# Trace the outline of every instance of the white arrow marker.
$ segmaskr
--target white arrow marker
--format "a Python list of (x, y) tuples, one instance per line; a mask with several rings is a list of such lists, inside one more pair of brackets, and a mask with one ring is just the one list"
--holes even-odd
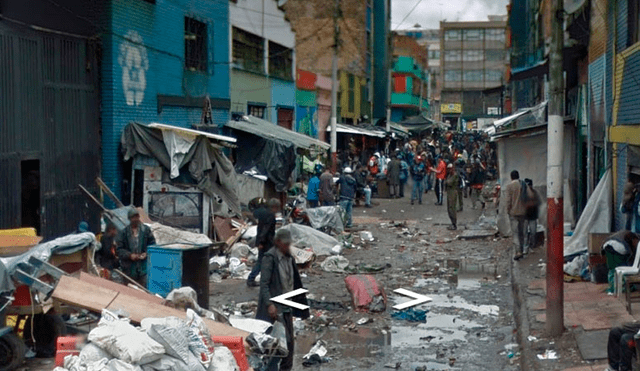
[(416, 299), (411, 301), (399, 304), (392, 307), (397, 310), (401, 310), (425, 303), (433, 300), (432, 298), (419, 294), (413, 292), (402, 288), (397, 289), (393, 292), (410, 297)]
[(301, 310), (305, 310), (309, 308), (309, 306), (292, 301), (288, 300), (289, 298), (297, 296), (301, 294), (305, 294), (309, 291), (303, 288), (300, 288), (278, 296), (270, 299), (272, 301), (284, 305), (292, 307)]

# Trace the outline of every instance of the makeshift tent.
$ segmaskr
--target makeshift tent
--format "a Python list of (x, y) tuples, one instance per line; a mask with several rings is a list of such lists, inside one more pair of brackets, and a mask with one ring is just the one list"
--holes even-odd
[(236, 153), (236, 172), (241, 173), (256, 169), (258, 174), (266, 175), (274, 184), (277, 192), (286, 191), (289, 179), (296, 165), (297, 148), (307, 149), (317, 151), (323, 151), (329, 148), (329, 144), (279, 126), (267, 121), (251, 116), (243, 116), (241, 120), (234, 120), (227, 122), (226, 126), (234, 130), (233, 134), (237, 139), (237, 144), (240, 149)]
[(564, 249), (564, 256), (567, 256), (588, 251), (588, 237), (590, 233), (611, 233), (612, 207), (612, 172), (609, 168), (600, 180), (594, 191), (590, 197), (580, 218), (577, 223), (572, 235), (569, 240), (565, 242)]
[[(210, 197), (218, 197), (223, 200), (234, 213), (241, 214), (240, 206), (236, 192), (237, 183), (235, 171), (231, 162), (222, 152), (218, 146), (211, 143), (208, 136), (195, 134), (187, 135), (178, 131), (148, 127), (137, 123), (131, 123), (125, 127), (121, 139), (124, 161), (128, 161), (138, 155), (148, 156), (157, 160), (159, 164), (171, 174), (169, 179), (165, 179), (169, 183), (179, 176), (181, 169), (187, 170), (195, 186)], [(180, 177), (183, 183), (185, 177)]]
[[(498, 225), (500, 233), (504, 235), (512, 235), (508, 216), (506, 212), (505, 189), (506, 185), (511, 182), (510, 176), (511, 170), (518, 170), (521, 179), (528, 178), (532, 180), (534, 187), (540, 194), (543, 200), (540, 210), (539, 224), (546, 226), (546, 203), (547, 157), (547, 128), (544, 124), (494, 134), (493, 139), (497, 144), (497, 153), (500, 177), (500, 183), (502, 187)], [(574, 219), (573, 210), (573, 196), (571, 184), (576, 176), (575, 161), (573, 156), (565, 156), (563, 165), (564, 171), (564, 221), (573, 223)], [(575, 134), (571, 126), (565, 126), (564, 143), (566, 153), (573, 153), (575, 144), (574, 140)]]
[(446, 124), (432, 120), (423, 116), (418, 115), (406, 118), (405, 120), (400, 122), (401, 125), (407, 129), (410, 133), (415, 134), (419, 134), (424, 131), (429, 130), (436, 128), (443, 129), (447, 128)]
[[(380, 138), (384, 138), (386, 136), (384, 132), (376, 130), (369, 130), (362, 127), (358, 127), (349, 125), (341, 124), (336, 124), (336, 132), (339, 133), (356, 135), (360, 135)], [(331, 126), (328, 126), (326, 131), (330, 133), (332, 131)]]

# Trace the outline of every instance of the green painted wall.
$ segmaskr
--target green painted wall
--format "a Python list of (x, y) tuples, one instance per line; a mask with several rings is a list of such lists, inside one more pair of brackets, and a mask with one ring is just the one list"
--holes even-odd
[[(272, 106), (271, 97), (271, 84), (268, 78), (265, 76), (236, 69), (232, 69), (230, 77), (230, 90), (231, 112), (241, 112), (247, 114), (247, 106), (248, 102), (256, 102), (265, 104), (268, 107)], [(264, 119), (273, 121), (270, 115), (271, 110), (266, 109)]]

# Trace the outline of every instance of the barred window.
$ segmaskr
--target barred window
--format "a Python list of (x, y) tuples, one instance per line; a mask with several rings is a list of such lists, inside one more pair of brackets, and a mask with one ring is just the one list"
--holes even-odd
[(184, 27), (185, 29), (185, 68), (194, 71), (207, 71), (208, 58), (207, 37), (207, 25), (204, 23), (189, 17), (185, 17)]
[(276, 77), (289, 80), (293, 79), (292, 73), (293, 57), (293, 53), (291, 49), (276, 43), (269, 41), (269, 74)]
[(264, 73), (264, 39), (261, 37), (235, 27), (233, 27), (232, 32), (233, 41), (232, 42), (232, 53), (234, 66), (247, 70), (255, 72), (260, 72)]

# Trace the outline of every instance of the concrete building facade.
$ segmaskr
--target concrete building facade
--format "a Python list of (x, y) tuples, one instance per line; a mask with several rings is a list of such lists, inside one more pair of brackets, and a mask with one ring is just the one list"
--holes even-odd
[(453, 125), (457, 125), (463, 120), (468, 121), (475, 120), (480, 117), (499, 117), (502, 112), (502, 94), (484, 94), (486, 90), (502, 86), (506, 80), (507, 61), (506, 44), (506, 19), (494, 20), (484, 22), (441, 22), (441, 78), (442, 82), (441, 103), (442, 121), (448, 121)]

